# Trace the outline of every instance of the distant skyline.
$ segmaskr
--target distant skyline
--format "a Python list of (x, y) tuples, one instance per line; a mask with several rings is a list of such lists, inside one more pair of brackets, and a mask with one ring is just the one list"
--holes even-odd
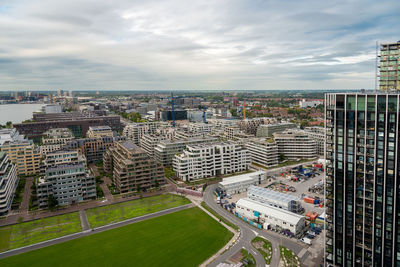
[(20, 0), (6, 1), (0, 0), (0, 91), (21, 90), (214, 90), (319, 89), (373, 89), (375, 82), (375, 42), (394, 42), (399, 40), (400, 16), (400, 1), (275, 1), (144, 1), (44, 0)]

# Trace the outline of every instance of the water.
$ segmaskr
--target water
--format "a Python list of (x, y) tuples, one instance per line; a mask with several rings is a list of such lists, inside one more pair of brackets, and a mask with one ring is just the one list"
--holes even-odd
[(44, 104), (7, 104), (3, 105), (0, 105), (0, 124), (4, 125), (7, 121), (11, 121), (13, 123), (20, 123), (25, 120), (30, 119), (32, 119), (33, 112), (36, 111), (40, 110), (43, 105)]

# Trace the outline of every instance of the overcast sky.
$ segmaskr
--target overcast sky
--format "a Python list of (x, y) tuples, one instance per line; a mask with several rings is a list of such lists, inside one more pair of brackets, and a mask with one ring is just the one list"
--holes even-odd
[(0, 0), (0, 90), (59, 89), (71, 90), (102, 89), (122, 90), (165, 89), (317, 89), (345, 89), (374, 88), (375, 70), (375, 41), (388, 42), (400, 40), (400, 0), (384, 1), (320, 1), (278, 1), (225, 1), (221, 0), (171, 1), (134, 0), (120, 1), (82, 0)]

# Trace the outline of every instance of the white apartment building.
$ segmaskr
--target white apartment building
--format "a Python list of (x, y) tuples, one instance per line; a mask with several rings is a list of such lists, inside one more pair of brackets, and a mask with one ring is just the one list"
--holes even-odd
[(126, 126), (123, 130), (123, 135), (134, 142), (135, 144), (140, 145), (140, 141), (142, 137), (146, 134), (153, 134), (155, 133), (157, 129), (164, 128), (168, 128), (170, 127), (168, 123), (166, 122), (146, 122), (144, 123), (133, 123)]
[(304, 129), (304, 133), (306, 134), (317, 143), (317, 155), (323, 157), (325, 149), (325, 133), (326, 131), (324, 127), (319, 127), (315, 126), (313, 127), (307, 127)]
[(236, 194), (244, 192), (246, 192), (251, 185), (259, 185), (263, 181), (266, 179), (266, 172), (262, 170), (258, 171), (234, 176), (225, 178), (220, 182), (219, 181), (219, 186), (222, 190), (228, 194)]
[(0, 151), (0, 216), (6, 215), (10, 209), (12, 204), (15, 191), (18, 185), (19, 179), (17, 175), (17, 169), (15, 165), (11, 161), (6, 153)]
[(18, 141), (23, 141), (24, 139), (24, 135), (20, 135), (16, 128), (7, 128), (5, 129), (0, 129), (0, 147), (7, 141), (11, 142)]
[(303, 99), (299, 101), (299, 107), (302, 108), (312, 107), (316, 107), (320, 105), (322, 105), (325, 103), (321, 100), (312, 100), (308, 101), (304, 99)]
[(278, 146), (278, 151), (279, 155), (283, 154), (287, 159), (292, 160), (303, 159), (301, 158), (309, 159), (317, 157), (317, 143), (306, 134), (298, 131), (287, 131), (282, 133), (274, 133), (274, 139)]
[(251, 162), (257, 164), (267, 167), (272, 167), (277, 165), (279, 156), (277, 143), (272, 138), (268, 139), (262, 138), (252, 138), (250, 139), (244, 139), (244, 146), (248, 149)]
[(175, 156), (173, 163), (174, 170), (179, 178), (185, 181), (189, 181), (226, 174), (244, 171), (248, 169), (250, 162), (247, 149), (240, 145), (235, 143), (215, 143), (213, 144), (208, 144), (188, 145), (182, 154)]
[(189, 145), (214, 142), (218, 139), (211, 137), (204, 137), (202, 138), (196, 138), (184, 140), (174, 140), (176, 139), (168, 140), (162, 140), (155, 146), (154, 151), (154, 158), (165, 166), (171, 166), (175, 155), (182, 153), (186, 146)]

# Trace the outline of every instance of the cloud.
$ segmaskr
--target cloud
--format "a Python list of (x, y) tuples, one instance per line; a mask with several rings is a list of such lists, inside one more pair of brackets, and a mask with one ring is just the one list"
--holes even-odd
[(331, 1), (327, 4), (323, 1), (203, 1), (114, 1), (110, 2), (90, 0), (17, 0), (0, 2), (0, 90), (57, 89), (104, 89), (125, 90), (132, 89), (263, 89), (372, 88), (374, 84), (375, 41), (397, 41), (400, 18), (396, 12), (400, 7), (400, 1)]

